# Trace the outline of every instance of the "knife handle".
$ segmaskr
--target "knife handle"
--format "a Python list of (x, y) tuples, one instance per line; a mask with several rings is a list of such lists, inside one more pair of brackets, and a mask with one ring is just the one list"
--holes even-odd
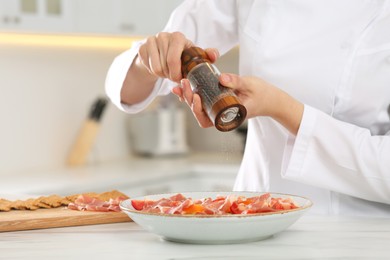
[(99, 126), (98, 122), (94, 120), (87, 120), (82, 127), (72, 148), (67, 160), (67, 165), (72, 166), (80, 166), (85, 164), (91, 151), (97, 135)]
[(89, 155), (95, 142), (98, 132), (100, 126), (99, 122), (104, 110), (107, 103), (107, 100), (103, 98), (98, 98), (93, 104), (87, 119), (82, 126), (68, 156), (67, 161), (67, 166), (80, 166), (86, 164)]

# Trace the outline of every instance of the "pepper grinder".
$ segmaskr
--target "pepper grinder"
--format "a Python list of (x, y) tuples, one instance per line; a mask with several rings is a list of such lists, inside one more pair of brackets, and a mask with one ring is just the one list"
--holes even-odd
[(227, 88), (220, 84), (219, 79), (220, 73), (216, 66), (212, 64), (206, 52), (202, 48), (196, 47), (192, 47), (184, 50), (181, 56), (181, 67), (183, 78), (187, 78), (189, 80), (192, 90), (200, 96), (203, 107), (210, 119), (218, 130), (224, 132), (233, 130), (240, 126), (245, 119), (247, 112), (245, 107), (240, 102), (232, 89)]

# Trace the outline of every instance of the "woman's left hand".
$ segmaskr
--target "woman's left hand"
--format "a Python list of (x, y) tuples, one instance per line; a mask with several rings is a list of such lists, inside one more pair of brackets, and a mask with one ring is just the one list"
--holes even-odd
[[(302, 117), (304, 108), (303, 104), (296, 100), (285, 92), (260, 78), (251, 76), (244, 76), (244, 77), (233, 74), (222, 73), (220, 77), (220, 83), (224, 86), (231, 88), (236, 94), (247, 110), (247, 118), (250, 118), (258, 116), (267, 116), (271, 117), (280, 123), (292, 133), (297, 134)], [(211, 127), (213, 124), (203, 109), (199, 95), (193, 93), (188, 80), (184, 79), (181, 82), (181, 87), (176, 87), (171, 91), (178, 96), (181, 100), (185, 100), (190, 107), (196, 119), (201, 127)]]

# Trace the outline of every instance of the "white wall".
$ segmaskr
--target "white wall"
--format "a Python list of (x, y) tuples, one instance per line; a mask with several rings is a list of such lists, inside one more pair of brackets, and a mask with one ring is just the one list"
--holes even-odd
[[(0, 84), (1, 90), (0, 115), (1, 124), (0, 133), (0, 173), (23, 170), (56, 167), (64, 165), (67, 154), (75, 138), (87, 115), (90, 106), (96, 97), (104, 94), (104, 86), (105, 74), (112, 59), (118, 54), (118, 49), (94, 49), (82, 48), (38, 47), (0, 45)], [(106, 160), (123, 156), (127, 154), (129, 148), (124, 139), (125, 133), (124, 125), (125, 115), (110, 105), (104, 115), (94, 154), (95, 160)]]
[[(104, 81), (107, 70), (114, 57), (122, 51), (117, 49), (76, 47), (33, 46), (23, 45), (18, 46), (0, 43), (0, 87), (1, 91), (0, 108), (0, 175), (14, 172), (64, 167), (67, 154), (79, 130), (87, 116), (90, 107), (95, 98), (104, 94)], [(99, 134), (92, 155), (90, 162), (94, 163), (125, 158), (131, 153), (131, 148), (126, 131), (126, 120), (128, 116), (109, 104), (103, 117)], [(188, 121), (188, 141), (194, 151), (234, 151), (241, 150), (241, 140), (236, 133), (221, 133), (213, 129), (200, 129), (189, 112)], [(237, 53), (235, 52), (226, 58), (227, 69), (220, 63), (220, 70), (234, 72)]]

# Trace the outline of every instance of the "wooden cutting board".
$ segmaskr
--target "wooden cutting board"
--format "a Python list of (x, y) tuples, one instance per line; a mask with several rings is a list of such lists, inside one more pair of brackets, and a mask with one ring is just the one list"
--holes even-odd
[(80, 211), (72, 210), (62, 207), (63, 208), (44, 209), (40, 209), (32, 211), (26, 210), (14, 210), (7, 212), (0, 212), (0, 232), (28, 230), (49, 228), (62, 227), (76, 226), (100, 224), (114, 223), (127, 222), (132, 221), (124, 212), (98, 212)]

